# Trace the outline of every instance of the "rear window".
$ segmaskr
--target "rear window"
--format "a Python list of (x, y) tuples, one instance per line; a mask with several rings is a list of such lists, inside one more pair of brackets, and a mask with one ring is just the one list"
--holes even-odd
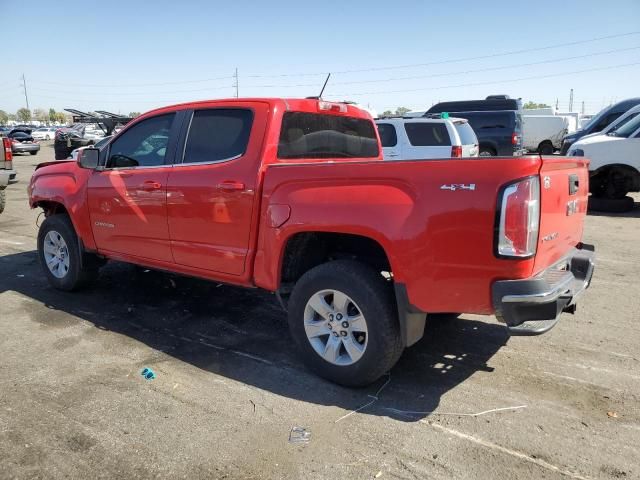
[(378, 143), (374, 125), (372, 121), (358, 118), (300, 112), (286, 112), (283, 117), (282, 125), (278, 148), (278, 157), (282, 159), (307, 158), (338, 158), (377, 157), (379, 153)]
[(393, 147), (397, 145), (397, 135), (395, 127), (391, 124), (387, 123), (378, 123), (377, 126), (381, 141), (383, 147)]
[(454, 124), (457, 132), (460, 137), (461, 143), (463, 145), (472, 145), (478, 143), (476, 135), (472, 127), (466, 122), (458, 122)]
[(412, 123), (405, 123), (405, 128), (411, 145), (416, 146), (450, 146), (451, 142), (449, 134), (445, 124), (443, 123), (434, 123), (414, 122)]

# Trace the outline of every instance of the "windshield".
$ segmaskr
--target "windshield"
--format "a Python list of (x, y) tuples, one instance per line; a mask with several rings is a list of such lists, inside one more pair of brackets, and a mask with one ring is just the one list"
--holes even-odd
[(636, 116), (636, 117), (626, 123), (618, 128), (614, 131), (607, 134), (611, 136), (622, 137), (629, 137), (634, 132), (640, 128), (640, 116)]
[(606, 107), (600, 111), (590, 119), (588, 123), (583, 126), (581, 130), (588, 130), (598, 121), (599, 121), (602, 116), (610, 107)]
[(637, 117), (640, 112), (636, 112), (632, 114), (631, 114), (626, 117), (619, 120), (617, 124), (613, 125), (610, 126), (610, 130), (606, 133), (610, 134), (614, 132), (627, 123)]

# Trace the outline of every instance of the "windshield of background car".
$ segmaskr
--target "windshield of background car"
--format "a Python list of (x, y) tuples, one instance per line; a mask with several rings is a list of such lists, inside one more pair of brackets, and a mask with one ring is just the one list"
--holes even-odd
[(611, 126), (611, 130), (608, 133), (610, 134), (618, 130), (618, 129), (632, 120), (640, 114), (640, 112), (636, 112), (620, 120), (618, 124)]
[(278, 148), (278, 158), (284, 159), (307, 158), (373, 158), (379, 155), (378, 141), (373, 122), (366, 119), (333, 115), (302, 112), (284, 112)]
[(637, 130), (640, 128), (640, 116), (637, 116), (613, 132), (611, 132), (611, 136), (621, 137), (625, 137), (627, 138)]

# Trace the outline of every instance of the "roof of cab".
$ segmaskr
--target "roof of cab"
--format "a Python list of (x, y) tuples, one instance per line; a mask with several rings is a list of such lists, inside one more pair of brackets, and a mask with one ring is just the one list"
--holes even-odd
[[(314, 98), (291, 98), (269, 97), (251, 97), (247, 98), (233, 98), (202, 100), (187, 102), (165, 106), (145, 112), (142, 116), (186, 109), (194, 109), (206, 107), (218, 104), (243, 103), (258, 102), (267, 103), (272, 106), (281, 105), (285, 111), (295, 111), (311, 113), (323, 113), (341, 115), (362, 118), (370, 118), (369, 113), (355, 105), (344, 102), (337, 102)], [(318, 105), (319, 102), (325, 102), (346, 105), (347, 109), (346, 114), (342, 113), (328, 112), (319, 110)]]

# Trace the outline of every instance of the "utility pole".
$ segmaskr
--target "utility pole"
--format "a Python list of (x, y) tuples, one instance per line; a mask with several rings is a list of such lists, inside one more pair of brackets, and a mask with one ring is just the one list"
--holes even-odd
[(26, 103), (26, 108), (29, 109), (29, 105), (27, 92), (27, 88), (26, 81), (24, 73), (23, 72), (22, 79), (22, 86), (24, 90), (25, 99)]
[(239, 84), (238, 73), (238, 69), (236, 66), (234, 76), (235, 82), (233, 86), (234, 88), (235, 86), (235, 97), (238, 98), (239, 96)]
[(559, 101), (557, 97), (556, 99), (555, 106), (555, 110), (557, 111), (558, 109)]
[(573, 89), (570, 90), (569, 105), (569, 112), (572, 112), (573, 110), (573, 98), (574, 94)]
[(584, 115), (585, 111), (585, 103), (586, 102), (582, 101), (581, 106), (581, 115)]

